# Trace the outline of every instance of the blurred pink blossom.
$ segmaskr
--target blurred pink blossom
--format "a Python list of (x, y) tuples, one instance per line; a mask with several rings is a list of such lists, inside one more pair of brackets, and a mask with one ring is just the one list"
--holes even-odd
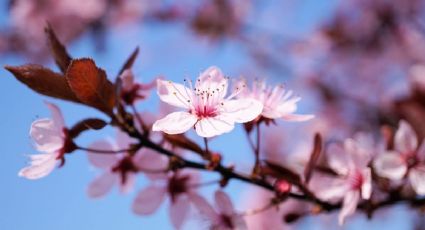
[[(106, 195), (117, 182), (120, 187), (121, 192), (126, 193), (130, 191), (134, 186), (136, 174), (140, 172), (145, 173), (148, 177), (156, 175), (149, 173), (155, 171), (165, 170), (167, 166), (167, 161), (160, 155), (148, 149), (141, 149), (134, 156), (126, 152), (115, 154), (103, 154), (88, 152), (87, 155), (91, 164), (97, 168), (105, 170), (104, 172), (90, 183), (87, 192), (89, 197), (96, 198)], [(118, 132), (117, 143), (115, 145), (108, 141), (104, 140), (94, 142), (89, 149), (115, 151), (123, 149), (127, 149), (130, 147), (131, 141), (129, 137), (123, 133)]]
[[(284, 85), (278, 85), (274, 87), (268, 86), (266, 85), (265, 81), (261, 81), (256, 80), (252, 84), (251, 90), (247, 89), (243, 90), (238, 96), (238, 98), (250, 98), (255, 99), (259, 101), (263, 104), (263, 109), (261, 115), (265, 117), (270, 119), (274, 119), (281, 118), (287, 121), (306, 121), (311, 119), (315, 116), (311, 115), (305, 115), (293, 114), (297, 109), (297, 103), (301, 98), (297, 96), (293, 96), (293, 92), (289, 90), (285, 90)], [(239, 84), (245, 84), (244, 81)]]
[(134, 75), (132, 71), (133, 70), (127, 69), (119, 76), (121, 78), (122, 82), (122, 88), (121, 97), (124, 102), (128, 104), (132, 104), (138, 100), (142, 100), (146, 98), (150, 94), (150, 90), (154, 88), (155, 86), (155, 81), (146, 84), (135, 82)]
[(241, 230), (248, 229), (245, 222), (243, 217), (235, 211), (231, 201), (227, 194), (220, 190), (215, 192), (215, 203), (216, 207), (215, 209), (202, 197), (198, 195), (192, 195), (191, 200), (195, 206), (203, 216), (207, 218), (210, 225), (209, 229), (226, 230)]
[(167, 174), (159, 174), (155, 177), (151, 178), (152, 182), (149, 186), (141, 190), (136, 197), (132, 205), (133, 212), (139, 215), (148, 215), (153, 213), (156, 211), (167, 196), (170, 198), (170, 206), (169, 213), (172, 224), (175, 228), (180, 229), (188, 217), (192, 195), (196, 193), (195, 189), (198, 187), (199, 180), (198, 175), (196, 172), (188, 170), (181, 170), (176, 172)]
[(368, 166), (372, 156), (373, 151), (367, 148), (364, 148), (365, 145), (360, 141), (353, 139), (345, 139), (343, 148), (339, 145), (333, 144), (328, 148), (327, 155), (328, 163), (331, 169), (337, 173), (339, 177), (326, 179), (324, 178), (316, 178), (314, 182), (318, 197), (324, 200), (331, 201), (338, 199), (343, 198), (343, 205), (338, 218), (339, 224), (342, 225), (346, 217), (352, 215), (355, 211), (359, 202), (360, 198), (369, 199), (372, 192), (371, 170)]
[(402, 120), (399, 124), (399, 127), (395, 135), (394, 151), (386, 151), (379, 155), (374, 161), (374, 167), (378, 175), (393, 180), (400, 180), (407, 176), (415, 192), (419, 195), (425, 195), (425, 143), (423, 140), (421, 145), (419, 146), (417, 137), (411, 126), (407, 122)]

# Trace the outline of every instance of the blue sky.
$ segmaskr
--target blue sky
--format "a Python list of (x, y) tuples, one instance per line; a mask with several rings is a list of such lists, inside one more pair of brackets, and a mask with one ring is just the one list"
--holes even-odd
[[(171, 229), (166, 204), (153, 216), (142, 218), (135, 216), (130, 210), (136, 192), (123, 196), (116, 190), (101, 200), (90, 200), (84, 192), (88, 184), (96, 175), (96, 171), (89, 164), (83, 152), (76, 152), (69, 156), (65, 167), (40, 180), (30, 181), (18, 177), (17, 173), (26, 163), (25, 154), (37, 153), (32, 147), (28, 132), (30, 125), (35, 119), (50, 116), (43, 100), (57, 103), (63, 111), (67, 124), (71, 125), (84, 117), (105, 117), (97, 111), (77, 105), (44, 97), (36, 94), (17, 82), (6, 70), (0, 69), (0, 104), (1, 108), (0, 119), (0, 142), (2, 146), (0, 165), (0, 229), (61, 229), (65, 230), (78, 229)], [(159, 23), (134, 27), (124, 27), (113, 30), (108, 36), (105, 53), (97, 53), (94, 48), (93, 41), (87, 36), (70, 45), (69, 49), (74, 57), (93, 57), (99, 66), (105, 69), (111, 77), (116, 74), (123, 62), (136, 46), (141, 46), (141, 51), (134, 69), (135, 74), (143, 82), (161, 75), (173, 80), (182, 81), (184, 77), (194, 78), (208, 66), (217, 65), (228, 75), (239, 76), (246, 65), (252, 64), (245, 50), (237, 42), (227, 41), (216, 45), (204, 39), (200, 40), (182, 24), (163, 25)], [(311, 30), (315, 24), (332, 12), (334, 1), (324, 4), (312, 0), (301, 3), (296, 13), (288, 14), (264, 13), (273, 10), (273, 5), (281, 1), (272, 1), (268, 4), (263, 4), (262, 13), (257, 15), (256, 20), (252, 20), (252, 25), (296, 37)], [(240, 159), (253, 160), (242, 153), (249, 151), (244, 141), (240, 127), (232, 133), (214, 140), (211, 144), (212, 148), (233, 154), (224, 155), (229, 162), (236, 162)], [(78, 140), (83, 146), (112, 134), (107, 130), (103, 132), (85, 134)], [(230, 193), (236, 202), (240, 200), (243, 184), (233, 183), (225, 190)], [(0, 59), (0, 64), (17, 65), (27, 63), (23, 57), (5, 56)], [(153, 92), (151, 100), (139, 107), (155, 112), (157, 99)], [(188, 223), (186, 229), (199, 229), (195, 223)], [(145, 181), (140, 177), (136, 191), (142, 187)], [(6, 15), (3, 8), (0, 26), (5, 22)], [(285, 80), (291, 76), (269, 76)], [(210, 192), (213, 188), (205, 188), (206, 192)], [(315, 228), (307, 224), (306, 229)], [(242, 143), (240, 146), (232, 143)], [(282, 18), (271, 17), (278, 15)], [(50, 62), (49, 66), (55, 68)]]

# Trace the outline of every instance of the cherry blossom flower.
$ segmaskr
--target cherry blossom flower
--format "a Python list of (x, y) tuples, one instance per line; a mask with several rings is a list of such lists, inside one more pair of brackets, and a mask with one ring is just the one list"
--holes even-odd
[(153, 131), (162, 131), (168, 134), (178, 134), (183, 133), (195, 126), (196, 133), (202, 137), (211, 137), (229, 132), (234, 129), (234, 123), (243, 123), (248, 122), (254, 119), (261, 113), (262, 107), (261, 103), (254, 99), (246, 98), (232, 99), (243, 90), (239, 87), (236, 91), (227, 97), (228, 80), (217, 67), (210, 67), (201, 74), (193, 89), (190, 81), (189, 83), (190, 89), (184, 86), (170, 81), (157, 80), (157, 88), (158, 94), (161, 100), (174, 106), (186, 109), (185, 111), (169, 113), (166, 117), (155, 122), (153, 126)]
[(192, 195), (192, 202), (200, 212), (203, 215), (207, 218), (210, 223), (210, 229), (225, 230), (240, 230), (247, 229), (247, 226), (243, 217), (235, 211), (232, 203), (230, 199), (227, 194), (220, 190), (215, 192), (215, 198), (216, 210), (202, 197), (198, 195)]
[[(267, 86), (264, 81), (255, 80), (252, 85), (251, 90), (247, 89), (243, 90), (244, 91), (237, 96), (240, 98), (251, 98), (255, 99), (259, 101), (263, 104), (263, 109), (260, 116), (270, 119), (274, 119), (281, 118), (287, 121), (306, 121), (314, 118), (314, 115), (307, 115), (293, 114), (297, 109), (297, 102), (302, 98), (297, 96), (293, 96), (292, 90), (286, 91), (283, 85), (278, 85), (274, 87)], [(245, 84), (243, 80), (239, 84)]]
[(126, 69), (120, 76), (120, 77), (122, 81), (122, 86), (121, 97), (124, 102), (128, 104), (133, 104), (135, 101), (145, 99), (149, 94), (151, 89), (155, 87), (155, 83), (154, 81), (150, 83), (146, 84), (138, 83), (134, 81), (134, 76), (133, 72), (129, 69)]
[(170, 206), (169, 213), (172, 224), (176, 229), (180, 229), (188, 216), (190, 209), (190, 204), (198, 182), (198, 175), (191, 171), (185, 170), (181, 170), (174, 173), (158, 175), (154, 178), (151, 178), (152, 184), (140, 191), (133, 203), (132, 210), (138, 215), (148, 215), (153, 213), (156, 211), (167, 196), (170, 198)]
[(385, 151), (374, 160), (374, 167), (378, 175), (393, 180), (400, 180), (407, 176), (415, 192), (419, 195), (425, 195), (425, 144), (424, 140), (418, 148), (418, 140), (411, 126), (406, 121), (403, 120), (399, 122), (399, 127), (395, 135), (394, 151)]
[(342, 225), (346, 217), (353, 214), (355, 211), (360, 198), (369, 199), (372, 193), (371, 170), (368, 166), (371, 159), (372, 151), (366, 148), (363, 148), (364, 144), (354, 139), (345, 140), (343, 148), (339, 145), (333, 144), (328, 148), (327, 155), (328, 163), (331, 169), (335, 171), (340, 176), (335, 178), (329, 178), (323, 177), (315, 179), (315, 183), (318, 185), (317, 192), (318, 197), (324, 200), (332, 201), (338, 199), (343, 198), (343, 204), (338, 219), (339, 224)]
[[(98, 198), (107, 194), (117, 182), (122, 193), (127, 193), (134, 187), (136, 173), (145, 172), (148, 177), (153, 177), (156, 175), (149, 173), (152, 172), (166, 169), (167, 165), (167, 161), (160, 155), (148, 149), (142, 149), (132, 156), (128, 152), (113, 154), (103, 154), (88, 152), (87, 155), (91, 164), (97, 168), (105, 170), (104, 172), (90, 183), (87, 192), (88, 196), (94, 198)], [(117, 138), (118, 140), (116, 146), (105, 140), (94, 142), (89, 149), (104, 150), (111, 150), (128, 149), (132, 141), (124, 133), (118, 132)]]
[(45, 118), (34, 121), (31, 125), (30, 134), (35, 143), (35, 148), (39, 151), (44, 153), (42, 154), (34, 155), (30, 155), (30, 165), (19, 171), (18, 175), (30, 179), (39, 179), (51, 173), (59, 161), (63, 166), (64, 162), (64, 154), (74, 151), (76, 147), (73, 141), (68, 135), (68, 131), (65, 127), (63, 117), (59, 108), (55, 105), (50, 103), (46, 103), (52, 114), (52, 119)]

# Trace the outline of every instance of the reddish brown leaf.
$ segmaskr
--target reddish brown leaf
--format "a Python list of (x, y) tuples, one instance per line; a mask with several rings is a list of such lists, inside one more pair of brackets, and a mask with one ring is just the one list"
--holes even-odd
[(189, 139), (184, 135), (182, 134), (172, 135), (164, 134), (164, 138), (173, 145), (184, 149), (192, 151), (201, 155), (202, 157), (205, 153), (205, 151), (198, 145), (194, 142)]
[(81, 103), (69, 86), (65, 78), (60, 74), (52, 71), (39, 65), (28, 64), (30, 65), (16, 66), (6, 66), (5, 68), (14, 75), (16, 79), (23, 83), (36, 92), (44, 95), (65, 100)]
[(115, 101), (115, 92), (113, 84), (107, 79), (106, 74), (102, 69), (98, 68), (93, 60), (86, 58), (78, 59), (72, 60), (69, 66), (66, 74), (66, 78), (72, 90), (79, 99), (82, 102), (107, 114), (111, 114), (114, 107)]
[(316, 133), (314, 137), (314, 141), (312, 153), (311, 153), (309, 161), (304, 171), (305, 183), (307, 184), (311, 178), (313, 172), (320, 154), (322, 151), (322, 139), (320, 134), (318, 133)]
[(50, 24), (48, 24), (45, 29), (45, 32), (47, 36), (48, 44), (50, 48), (53, 55), (55, 61), (57, 65), (63, 73), (65, 73), (72, 59), (71, 57), (68, 53), (65, 47), (59, 40), (55, 34)]
[(291, 170), (284, 167), (271, 162), (265, 161), (266, 165), (267, 166), (263, 166), (262, 171), (264, 174), (272, 176), (277, 178), (278, 179), (282, 179), (287, 181), (293, 184), (297, 185), (301, 184), (301, 179), (299, 175)]
[(137, 48), (134, 50), (130, 56), (126, 61), (120, 70), (118, 76), (122, 74), (126, 69), (131, 69), (131, 67), (132, 67), (134, 63), (136, 58), (137, 58), (139, 51), (139, 47), (135, 47)]
[(74, 138), (81, 134), (83, 132), (87, 130), (97, 130), (101, 129), (107, 125), (108, 124), (104, 121), (100, 119), (94, 118), (89, 118), (81, 121), (74, 125), (69, 131), (69, 136), (72, 138)]

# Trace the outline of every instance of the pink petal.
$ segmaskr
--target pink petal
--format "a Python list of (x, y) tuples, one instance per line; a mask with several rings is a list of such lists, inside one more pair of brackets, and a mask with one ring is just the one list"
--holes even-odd
[(65, 122), (62, 114), (59, 108), (55, 105), (51, 103), (48, 103), (46, 102), (47, 107), (50, 109), (52, 116), (53, 121), (56, 127), (60, 130), (62, 130), (63, 127), (65, 127)]
[[(117, 162), (119, 158), (114, 154), (103, 154), (87, 152), (87, 156), (89, 161), (93, 166), (104, 169), (108, 169), (114, 166)], [(91, 144), (89, 148), (91, 149), (102, 150), (113, 150), (113, 148), (110, 142), (103, 140), (99, 141), (97, 141)]]
[(31, 160), (30, 165), (20, 170), (18, 174), (19, 176), (27, 178), (32, 180), (41, 178), (45, 176), (46, 176), (52, 172), (56, 165), (56, 154), (48, 153), (44, 154), (40, 154), (32, 156), (31, 155)]
[(184, 222), (188, 216), (190, 208), (190, 204), (187, 198), (187, 196), (180, 195), (173, 204), (173, 202), (172, 201), (169, 211), (171, 222), (173, 226), (177, 229), (181, 229), (182, 226)]
[(422, 142), (422, 143), (418, 149), (417, 154), (418, 159), (421, 161), (425, 161), (425, 138)]
[(242, 123), (248, 122), (253, 120), (260, 115), (263, 109), (263, 107), (262, 103), (257, 100), (253, 99), (238, 99), (236, 100), (230, 100), (223, 102), (223, 113), (232, 118), (235, 122)]
[[(202, 90), (209, 91), (209, 89), (219, 89), (219, 92), (221, 92), (221, 98), (225, 98), (224, 97), (227, 92), (228, 85), (228, 81), (224, 76), (222, 72), (219, 68), (215, 66), (212, 66), (208, 68), (208, 69), (201, 73), (198, 79), (196, 86), (196, 88)], [(201, 82), (201, 84), (197, 83)]]
[(136, 179), (136, 177), (134, 173), (130, 173), (129, 171), (126, 176), (126, 181), (123, 185), (120, 180), (119, 186), (120, 188), (120, 192), (124, 194), (129, 193), (134, 187)]
[(88, 196), (92, 198), (99, 198), (105, 195), (111, 190), (113, 186), (116, 182), (118, 178), (113, 174), (110, 172), (105, 172), (93, 180), (89, 185), (87, 191)]
[(425, 165), (420, 165), (420, 166), (413, 167), (409, 173), (409, 179), (412, 186), (415, 192), (419, 195), (425, 195)]
[(233, 118), (224, 116), (215, 116), (217, 117), (204, 118), (198, 121), (195, 126), (195, 130), (198, 135), (202, 137), (211, 137), (223, 134), (229, 132), (234, 129), (234, 122)]
[[(297, 104), (296, 104), (300, 99), (301, 101), (301, 97), (295, 97), (285, 100), (279, 104), (276, 108), (273, 108), (281, 114), (281, 116), (290, 114), (294, 113), (297, 109)], [(291, 94), (293, 93), (286, 94), (290, 96), (293, 95)], [(290, 92), (292, 92), (291, 90)]]
[(348, 168), (351, 161), (349, 156), (341, 146), (337, 144), (331, 144), (328, 149), (326, 153), (327, 153), (327, 160), (330, 167), (336, 172), (341, 175), (347, 175), (348, 173), (349, 168)]
[(217, 190), (215, 193), (215, 200), (217, 207), (221, 214), (226, 214), (224, 215), (230, 216), (234, 214), (235, 213), (232, 202), (231, 201), (227, 194), (220, 190)]
[(168, 134), (178, 134), (183, 133), (187, 131), (194, 126), (197, 121), (197, 117), (195, 115), (185, 112), (174, 112), (169, 114), (165, 117), (161, 119), (156, 121), (153, 125), (152, 130), (155, 131), (162, 131)]
[(201, 196), (197, 194), (193, 193), (192, 193), (190, 194), (189, 195), (190, 201), (191, 201), (201, 214), (208, 218), (212, 223), (216, 223), (220, 222), (220, 218), (219, 216), (208, 202)]
[(161, 100), (164, 102), (177, 107), (188, 109), (190, 109), (190, 102), (192, 99), (192, 90), (191, 90), (184, 86), (180, 84), (171, 82), (172, 81), (166, 81), (159, 79), (157, 81), (157, 92)]
[(131, 144), (136, 143), (138, 141), (132, 138), (126, 133), (120, 130), (117, 130), (116, 137), (116, 146), (114, 146), (114, 149), (127, 149), (129, 148)]
[(361, 196), (362, 198), (367, 200), (370, 199), (372, 191), (372, 182), (371, 169), (369, 168), (365, 169), (364, 169), (362, 173), (363, 181), (363, 183), (361, 189)]
[(239, 215), (234, 215), (232, 218), (233, 226), (234, 224), (234, 229), (241, 230), (247, 230), (248, 228), (247, 224), (243, 216)]
[[(137, 153), (134, 158), (134, 162), (139, 169), (143, 172), (144, 172), (146, 176), (152, 180), (156, 180), (168, 178), (166, 173), (159, 173), (159, 171), (166, 169), (167, 169), (168, 165), (168, 158), (153, 151), (149, 149), (144, 148)], [(154, 173), (149, 173), (152, 172)]]
[(353, 168), (361, 168), (366, 167), (369, 163), (371, 159), (371, 152), (366, 149), (360, 147), (355, 140), (351, 139), (346, 139), (344, 142), (344, 149), (346, 152), (351, 158), (350, 166)]
[(399, 123), (399, 127), (395, 135), (395, 149), (400, 152), (402, 153), (406, 153), (411, 152), (416, 150), (418, 143), (416, 135), (412, 128), (406, 121), (402, 120)]
[(283, 115), (282, 118), (283, 119), (287, 121), (291, 121), (298, 122), (307, 121), (312, 119), (316, 116), (312, 115), (308, 115), (294, 114), (286, 114), (288, 115)]
[(351, 215), (355, 212), (360, 196), (359, 192), (357, 191), (349, 191), (345, 196), (343, 202), (342, 208), (339, 214), (338, 219), (339, 225), (343, 226), (345, 218)]
[(120, 77), (122, 81), (122, 88), (126, 91), (127, 91), (131, 90), (134, 84), (134, 76), (131, 70), (132, 69), (126, 69), (120, 76)]
[(35, 142), (37, 150), (44, 152), (53, 152), (58, 150), (63, 147), (63, 143), (64, 143), (62, 131), (59, 131), (57, 127), (51, 119), (40, 119), (35, 121), (31, 124), (30, 133), (31, 137)]
[(165, 197), (166, 191), (165, 187), (149, 186), (139, 192), (134, 201), (132, 207), (133, 212), (138, 215), (146, 215), (151, 214), (156, 211), (163, 201)]
[(379, 176), (387, 178), (393, 180), (399, 180), (403, 178), (406, 173), (407, 169), (407, 167), (406, 163), (402, 158), (399, 153), (391, 151), (392, 152), (385, 152), (377, 156), (373, 162), (373, 165), (376, 172)]

